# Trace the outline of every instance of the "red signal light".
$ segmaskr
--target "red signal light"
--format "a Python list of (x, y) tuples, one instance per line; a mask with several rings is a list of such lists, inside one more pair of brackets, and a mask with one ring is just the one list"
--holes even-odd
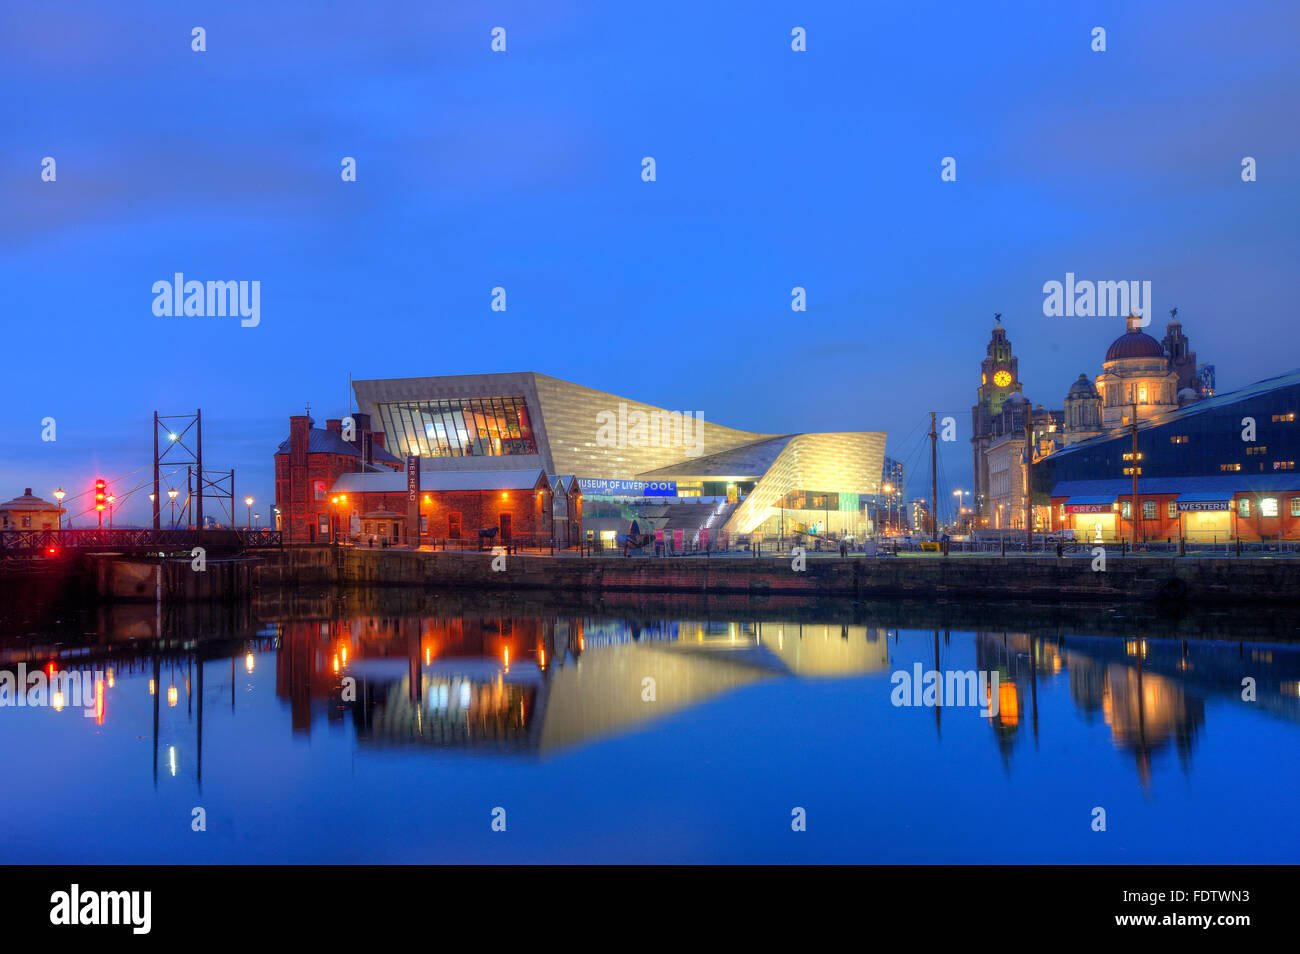
[(48, 553), (51, 555), (55, 555), (57, 552), (56, 548), (52, 547), (48, 549)]

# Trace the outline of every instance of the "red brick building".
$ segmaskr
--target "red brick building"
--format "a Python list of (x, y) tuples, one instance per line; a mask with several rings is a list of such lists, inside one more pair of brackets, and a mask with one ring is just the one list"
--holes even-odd
[(325, 429), (314, 428), (308, 415), (290, 416), (290, 437), (280, 445), (275, 456), (277, 527), (283, 531), (285, 543), (329, 542), (332, 537), (331, 524), (336, 508), (330, 504), (331, 491), (341, 474), (367, 472), (393, 473), (402, 467), (402, 461), (384, 448), (384, 433), (372, 431), (369, 414), (353, 414), (348, 435), (351, 439), (344, 439), (344, 419), (327, 419)]
[[(420, 538), (422, 543), (447, 540), (479, 543), (479, 530), (490, 531), (483, 541), (485, 545), (513, 544), (527, 546), (574, 545), (581, 540), (581, 492), (576, 481), (551, 480), (542, 470), (506, 470), (498, 471), (422, 471), (419, 500)], [(408, 492), (405, 473), (341, 473), (327, 496), (335, 509), (340, 539), (370, 545), (413, 543), (412, 528), (408, 526)]]
[[(1300, 477), (1286, 473), (1214, 477), (1138, 478), (1138, 541), (1175, 541), (1181, 539), (1197, 542), (1300, 540)], [(1079, 540), (1130, 540), (1133, 528), (1132, 479), (1060, 482), (1051, 493), (1051, 530), (1072, 529)]]

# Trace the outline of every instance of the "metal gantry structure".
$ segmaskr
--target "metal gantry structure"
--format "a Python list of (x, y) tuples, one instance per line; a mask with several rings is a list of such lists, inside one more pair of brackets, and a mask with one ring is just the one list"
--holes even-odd
[(164, 466), (187, 466), (187, 500), (181, 511), (189, 516), (187, 522), (196, 529), (203, 529), (203, 509), (205, 497), (227, 502), (232, 528), (235, 521), (234, 470), (208, 473), (203, 467), (202, 444), (202, 411), (198, 409), (192, 414), (161, 415), (154, 411), (152, 520), (154, 530), (161, 529), (161, 471)]

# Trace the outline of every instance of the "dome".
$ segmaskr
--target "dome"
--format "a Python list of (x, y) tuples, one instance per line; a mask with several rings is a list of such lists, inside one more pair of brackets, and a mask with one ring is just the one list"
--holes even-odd
[(1072, 385), (1067, 394), (1067, 399), (1078, 398), (1085, 398), (1096, 399), (1098, 396), (1095, 386), (1085, 373), (1081, 373), (1079, 377)]
[(1105, 361), (1134, 358), (1163, 358), (1165, 355), (1163, 347), (1156, 339), (1137, 329), (1127, 331), (1113, 342), (1108, 349), (1105, 356)]
[(1177, 396), (1177, 401), (1180, 406), (1196, 402), (1199, 398), (1198, 392), (1192, 388), (1188, 387), (1178, 391)]
[(1021, 393), (1017, 392), (1009, 396), (1006, 400), (1005, 404), (1029, 404), (1028, 399)]

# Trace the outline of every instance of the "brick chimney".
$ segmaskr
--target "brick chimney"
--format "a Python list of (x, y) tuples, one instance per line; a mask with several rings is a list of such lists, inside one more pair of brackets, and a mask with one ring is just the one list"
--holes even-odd
[(290, 443), (289, 452), (291, 462), (305, 464), (309, 437), (310, 421), (309, 417), (305, 415), (290, 416)]
[(341, 435), (342, 429), (342, 419), (326, 419), (326, 429), (331, 432)]

